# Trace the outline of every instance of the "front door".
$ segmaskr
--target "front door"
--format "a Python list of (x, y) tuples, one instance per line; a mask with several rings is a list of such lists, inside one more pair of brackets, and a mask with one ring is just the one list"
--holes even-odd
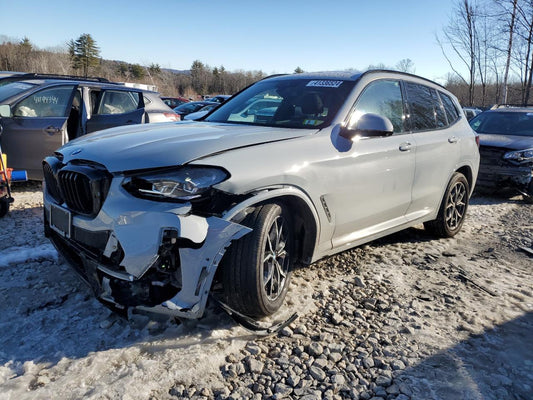
[(42, 160), (68, 141), (67, 122), (75, 89), (75, 85), (64, 85), (47, 88), (33, 93), (16, 104), (12, 106), (12, 118), (2, 118), (3, 131), (2, 138), (2, 151), (7, 154), (8, 166), (16, 170), (26, 170), (30, 179), (42, 179)]
[(351, 247), (362, 239), (406, 223), (405, 214), (411, 202), (411, 192), (415, 170), (415, 145), (412, 134), (406, 131), (403, 124), (405, 112), (400, 82), (396, 80), (377, 80), (368, 84), (359, 97), (350, 118), (350, 125), (366, 113), (378, 114), (389, 119), (394, 126), (394, 135), (386, 137), (363, 138), (352, 142), (349, 151), (342, 152), (332, 164), (341, 181), (341, 190), (333, 191), (328, 199), (335, 216), (335, 230), (332, 240), (333, 249), (342, 246)]

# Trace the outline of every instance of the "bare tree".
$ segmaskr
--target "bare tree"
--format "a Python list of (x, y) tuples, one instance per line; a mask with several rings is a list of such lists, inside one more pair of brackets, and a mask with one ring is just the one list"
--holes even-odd
[(400, 60), (397, 64), (396, 63), (395, 69), (402, 72), (410, 73), (414, 74), (416, 71), (416, 69), (412, 60), (408, 58)]
[(508, 36), (506, 51), (506, 62), (503, 75), (503, 80), (502, 99), (503, 103), (508, 103), (508, 89), (509, 73), (513, 51), (513, 42), (515, 31), (515, 25), (517, 14), (518, 4), (518, 0), (495, 0), (496, 3), (502, 7), (504, 11), (503, 16), (503, 20)]
[(519, 3), (517, 9), (518, 13), (517, 18), (517, 37), (521, 43), (521, 47), (526, 50), (523, 56), (517, 59), (521, 66), (521, 76), (523, 76), (522, 85), (522, 102), (525, 106), (529, 101), (530, 93), (533, 77), (533, 0), (529, 0), (524, 2)]
[[(447, 26), (443, 30), (443, 37), (441, 40), (437, 35), (437, 41), (443, 53), (451, 68), (469, 87), (469, 92), (468, 105), (472, 106), (474, 102), (474, 94), (476, 74), (476, 58), (477, 50), (476, 23), (478, 15), (478, 8), (477, 4), (471, 0), (460, 0), (455, 9), (454, 15)], [(451, 48), (452, 52), (457, 56), (468, 70), (468, 79), (464, 78), (451, 61), (446, 52), (446, 48)]]

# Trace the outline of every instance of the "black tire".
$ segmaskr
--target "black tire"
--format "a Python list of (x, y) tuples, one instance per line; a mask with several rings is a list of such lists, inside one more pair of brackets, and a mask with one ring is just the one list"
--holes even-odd
[(7, 198), (1, 198), (0, 201), (0, 218), (5, 216), (9, 210), (10, 204)]
[(430, 233), (436, 236), (444, 238), (450, 238), (456, 235), (460, 230), (464, 221), (469, 202), (470, 189), (469, 184), (465, 176), (459, 172), (455, 172), (450, 181), (445, 192), (439, 211), (437, 218), (435, 220), (424, 223), (425, 229)]
[(290, 216), (280, 204), (266, 204), (256, 208), (250, 215), (245, 218), (242, 224), (254, 230), (233, 243), (228, 250), (223, 265), (223, 273), (224, 297), (227, 304), (231, 307), (245, 315), (253, 317), (262, 317), (273, 314), (281, 307), (289, 287), (292, 265), (293, 234)]
[(527, 191), (527, 195), (523, 195), (523, 198), (525, 202), (529, 204), (533, 204), (533, 178), (529, 183)]

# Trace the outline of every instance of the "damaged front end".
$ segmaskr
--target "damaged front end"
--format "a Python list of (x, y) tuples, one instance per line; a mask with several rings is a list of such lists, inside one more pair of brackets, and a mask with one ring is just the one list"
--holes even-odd
[[(207, 299), (218, 265), (230, 243), (248, 233), (251, 229), (213, 214), (194, 213), (191, 201), (175, 201), (171, 198), (157, 198), (169, 191), (168, 178), (162, 187), (157, 184), (152, 176), (112, 176), (100, 165), (85, 163), (63, 165), (56, 157), (48, 157), (44, 163), (45, 180), (44, 191), (44, 216), (45, 234), (94, 292), (98, 299), (116, 312), (127, 315), (129, 310), (135, 309), (166, 314), (172, 316), (186, 318), (200, 318), (203, 314)], [(171, 193), (179, 194), (177, 188), (173, 186)], [(191, 189), (188, 196), (198, 195)]]
[(521, 151), (509, 151), (508, 149), (489, 146), (481, 146), (480, 151), (481, 159), (476, 189), (483, 192), (495, 192), (505, 190), (516, 190), (529, 199), (533, 197), (533, 154), (528, 158), (524, 158)]

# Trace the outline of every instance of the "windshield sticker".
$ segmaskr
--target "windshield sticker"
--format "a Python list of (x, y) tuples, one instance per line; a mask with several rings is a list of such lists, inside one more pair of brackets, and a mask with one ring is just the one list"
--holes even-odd
[(53, 104), (58, 104), (59, 100), (59, 98), (55, 96), (46, 96), (43, 95), (39, 96), (33, 96), (33, 99), (34, 103)]
[(304, 120), (303, 124), (307, 126), (315, 126), (319, 125), (324, 122), (320, 120), (305, 119), (307, 120)]
[(308, 82), (307, 87), (319, 87), (338, 88), (343, 82), (344, 81), (327, 80), (315, 80)]

